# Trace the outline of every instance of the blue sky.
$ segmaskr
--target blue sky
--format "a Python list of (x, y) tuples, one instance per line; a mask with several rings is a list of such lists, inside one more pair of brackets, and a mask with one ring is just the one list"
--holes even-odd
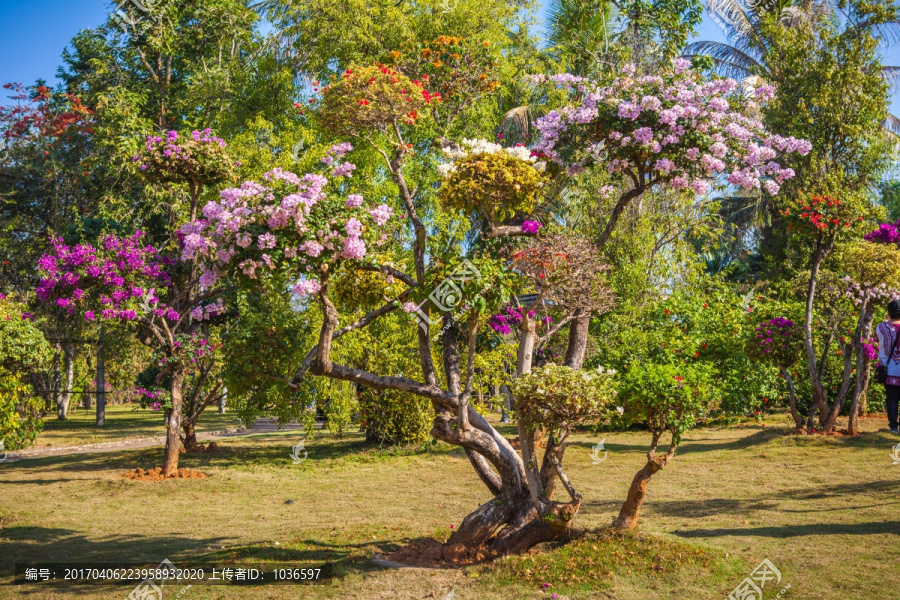
[[(104, 22), (110, 12), (111, 0), (0, 0), (0, 21), (4, 26), (0, 41), (0, 83), (13, 81), (31, 84), (38, 78), (44, 78), (53, 84), (63, 48), (79, 30), (96, 26)], [(697, 39), (724, 41), (724, 35), (717, 25), (707, 16), (698, 31)], [(886, 64), (900, 65), (900, 47), (889, 50), (885, 57)], [(900, 115), (900, 94), (895, 94), (892, 111), (896, 115)], [(6, 99), (0, 95), (0, 104)]]

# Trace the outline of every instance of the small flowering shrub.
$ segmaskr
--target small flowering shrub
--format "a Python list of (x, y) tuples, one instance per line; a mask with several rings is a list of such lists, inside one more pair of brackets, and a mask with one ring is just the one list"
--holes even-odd
[(593, 371), (573, 369), (551, 363), (545, 366), (536, 368), (527, 374), (511, 380), (511, 390), (516, 400), (517, 417), (530, 427), (543, 427), (554, 429), (562, 426), (569, 427), (582, 423), (608, 420), (618, 412), (613, 404), (617, 394), (614, 377), (617, 372), (599, 367)]
[(0, 439), (4, 443), (0, 454), (6, 451), (21, 449), (32, 445), (43, 428), (44, 423), (42, 416), (45, 407), (44, 401), (41, 397), (33, 395), (30, 387), (23, 376), (19, 374), (13, 375), (0, 369)]
[(644, 422), (653, 433), (658, 434), (667, 431), (672, 434), (674, 444), (678, 444), (682, 435), (691, 429), (717, 407), (718, 403), (713, 384), (713, 371), (705, 365), (696, 363), (672, 364), (649, 362), (634, 362), (626, 371), (621, 388), (626, 417), (633, 422)]
[(50, 365), (52, 354), (51, 348), (42, 332), (30, 319), (22, 318), (24, 305), (16, 301), (11, 297), (0, 294), (0, 377), (5, 373), (27, 375), (41, 371)]
[(321, 97), (319, 117), (325, 128), (336, 134), (347, 134), (388, 127), (401, 124), (414, 124), (432, 102), (440, 102), (440, 94), (433, 94), (425, 88), (425, 81), (412, 80), (397, 70), (377, 63), (369, 66), (352, 65), (328, 86), (323, 86), (320, 91)]
[(193, 131), (189, 137), (179, 135), (177, 131), (169, 131), (165, 138), (153, 135), (146, 138), (145, 148), (132, 159), (146, 179), (155, 182), (210, 184), (228, 180), (233, 177), (233, 164), (225, 150), (226, 144), (222, 139), (214, 136), (209, 128), (201, 131)]
[(881, 223), (876, 231), (867, 234), (863, 237), (867, 241), (880, 244), (888, 244), (900, 246), (900, 219), (895, 223)]
[(440, 198), (446, 207), (468, 213), (479, 212), (492, 223), (499, 223), (517, 214), (530, 215), (541, 196), (543, 187), (548, 178), (545, 172), (545, 163), (523, 146), (506, 148), (480, 139), (470, 140), (464, 139), (461, 149), (443, 148), (444, 155), (452, 161), (438, 167), (443, 177)]
[(38, 262), (41, 278), (35, 294), (40, 302), (58, 307), (71, 315), (78, 314), (88, 321), (99, 319), (130, 321), (137, 319), (140, 314), (150, 314), (177, 322), (180, 316), (176, 311), (159, 301), (156, 288), (165, 288), (172, 281), (164, 268), (175, 264), (175, 259), (160, 255), (153, 246), (142, 244), (143, 232), (137, 231), (133, 235), (124, 237), (109, 234), (102, 237), (97, 247), (85, 242), (74, 246), (66, 246), (60, 238), (51, 238), (52, 253), (44, 255)]
[(168, 394), (165, 390), (155, 389), (150, 390), (139, 387), (134, 387), (135, 394), (139, 400), (141, 408), (148, 408), (151, 410), (158, 411), (164, 408), (168, 409), (172, 407), (171, 400)]
[(759, 359), (768, 361), (777, 366), (786, 368), (792, 365), (803, 355), (803, 327), (784, 317), (776, 317), (760, 323), (755, 330), (755, 342), (751, 342), (750, 354)]
[[(293, 286), (293, 293), (300, 298), (320, 291), (322, 279), (344, 261), (361, 261), (367, 256), (368, 245), (383, 243), (386, 239), (385, 226), (393, 215), (393, 210), (384, 203), (374, 206), (365, 202), (361, 195), (326, 191), (330, 180), (324, 175), (307, 173), (303, 177), (277, 168), (264, 174), (263, 182), (248, 181), (236, 188), (229, 188), (220, 192), (220, 200), (207, 203), (202, 210), (204, 218), (185, 225), (180, 229), (183, 239), (183, 260), (203, 260), (207, 266), (200, 277), (200, 285), (210, 289), (226, 271), (248, 279), (256, 279), (268, 274), (280, 273), (302, 278)], [(353, 147), (348, 144), (340, 144), (331, 148), (322, 163), (331, 166)], [(334, 179), (349, 175), (355, 167), (351, 162), (341, 162), (330, 173)]]
[[(605, 163), (609, 172), (631, 185), (632, 176), (648, 185), (664, 183), (677, 190), (692, 189), (697, 195), (707, 192), (710, 180), (724, 176), (730, 184), (748, 190), (761, 188), (771, 195), (777, 194), (782, 183), (796, 174), (790, 169), (784, 169), (775, 161), (779, 152), (807, 154), (811, 149), (810, 142), (770, 134), (761, 123), (742, 114), (744, 101), (733, 79), (707, 81), (683, 59), (676, 59), (672, 67), (659, 75), (635, 77), (636, 68), (628, 64), (612, 81), (595, 81), (571, 75), (535, 75), (532, 81), (537, 84), (553, 84), (568, 89), (578, 101), (537, 119), (535, 126), (541, 135), (534, 149), (575, 172), (592, 163)], [(773, 96), (773, 88), (765, 86), (756, 90), (756, 101), (766, 101)]]
[[(523, 321), (524, 307), (506, 306), (503, 310), (489, 317), (488, 322), (488, 326), (495, 332), (502, 335), (509, 335)], [(552, 322), (552, 317), (548, 316), (544, 316), (539, 319), (539, 324), (548, 327)], [(530, 318), (535, 318), (535, 310), (531, 310), (527, 313)]]

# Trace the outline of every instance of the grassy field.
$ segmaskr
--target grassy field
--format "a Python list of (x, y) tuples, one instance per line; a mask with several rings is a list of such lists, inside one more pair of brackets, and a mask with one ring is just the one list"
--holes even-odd
[[(394, 451), (366, 445), (358, 434), (338, 440), (321, 433), (306, 443), (308, 459), (295, 466), (288, 455), (301, 436), (295, 431), (228, 439), (219, 454), (183, 455), (183, 465), (210, 474), (210, 478), (152, 483), (123, 480), (124, 471), (160, 463), (161, 448), (31, 459), (0, 465), (0, 584), (10, 582), (13, 562), (30, 560), (157, 563), (167, 558), (177, 565), (189, 559), (250, 562), (335, 562), (337, 576), (331, 584), (318, 586), (192, 587), (178, 597), (191, 600), (320, 598), (358, 600), (444, 598), (453, 589), (457, 600), (544, 598), (643, 600), (661, 598), (722, 599), (766, 557), (776, 565), (790, 589), (781, 598), (837, 600), (900, 597), (900, 579), (894, 575), (900, 554), (900, 465), (892, 465), (891, 449), (900, 439), (887, 433), (884, 420), (863, 420), (864, 435), (856, 439), (784, 437), (781, 425), (700, 429), (687, 436), (671, 466), (653, 478), (638, 535), (611, 538), (601, 532), (617, 513), (631, 478), (643, 462), (648, 436), (639, 432), (577, 436), (565, 457), (570, 477), (586, 499), (576, 525), (593, 532), (566, 546), (539, 548), (527, 555), (460, 570), (387, 569), (374, 565), (368, 558), (424, 536), (446, 537), (454, 524), (488, 497), (462, 453), (443, 444), (428, 452), (417, 449)], [(127, 598), (133, 586), (62, 588), (0, 586), (0, 598)], [(609, 459), (593, 465), (589, 448), (605, 436)], [(164, 598), (175, 598), (180, 588), (167, 586)], [(766, 587), (764, 600), (775, 598), (778, 589)]]
[[(134, 410), (134, 404), (108, 405), (105, 411), (105, 425), (101, 428), (96, 427), (96, 408), (86, 409), (82, 407), (72, 410), (64, 421), (57, 420), (54, 413), (47, 418), (44, 429), (39, 436), (34, 449), (53, 447), (72, 446), (165, 435), (162, 413), (145, 409)], [(198, 422), (197, 429), (199, 433), (237, 427), (242, 423), (231, 413), (219, 414), (216, 407), (206, 409)]]

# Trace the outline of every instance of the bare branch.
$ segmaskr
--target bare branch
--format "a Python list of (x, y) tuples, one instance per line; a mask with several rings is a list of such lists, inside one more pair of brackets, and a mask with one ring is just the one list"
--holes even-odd
[(416, 287), (416, 281), (411, 277), (393, 267), (386, 265), (364, 265), (356, 268), (363, 271), (380, 272), (392, 276), (402, 281), (411, 287)]
[[(331, 339), (332, 341), (354, 330), (365, 327), (378, 318), (397, 309), (396, 303), (404, 300), (411, 290), (405, 290), (398, 298), (367, 314), (356, 321), (345, 326), (339, 330), (335, 331)], [(277, 377), (276, 378), (286, 380), (291, 387), (297, 387), (305, 374), (308, 370), (318, 351), (319, 346), (317, 343), (307, 354), (300, 366), (295, 373), (292, 379)]]
[(582, 500), (582, 496), (578, 494), (574, 487), (569, 480), (564, 471), (561, 464), (559, 462), (555, 457), (551, 456), (549, 459), (561, 481), (572, 499), (574, 501), (578, 502)]

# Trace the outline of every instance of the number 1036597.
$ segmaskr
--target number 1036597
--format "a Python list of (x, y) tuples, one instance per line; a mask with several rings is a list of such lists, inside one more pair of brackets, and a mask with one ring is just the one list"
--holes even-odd
[(295, 580), (304, 581), (302, 580), (315, 581), (323, 577), (322, 569), (318, 568), (298, 568), (294, 569), (275, 569), (275, 577), (276, 581), (287, 580)]

